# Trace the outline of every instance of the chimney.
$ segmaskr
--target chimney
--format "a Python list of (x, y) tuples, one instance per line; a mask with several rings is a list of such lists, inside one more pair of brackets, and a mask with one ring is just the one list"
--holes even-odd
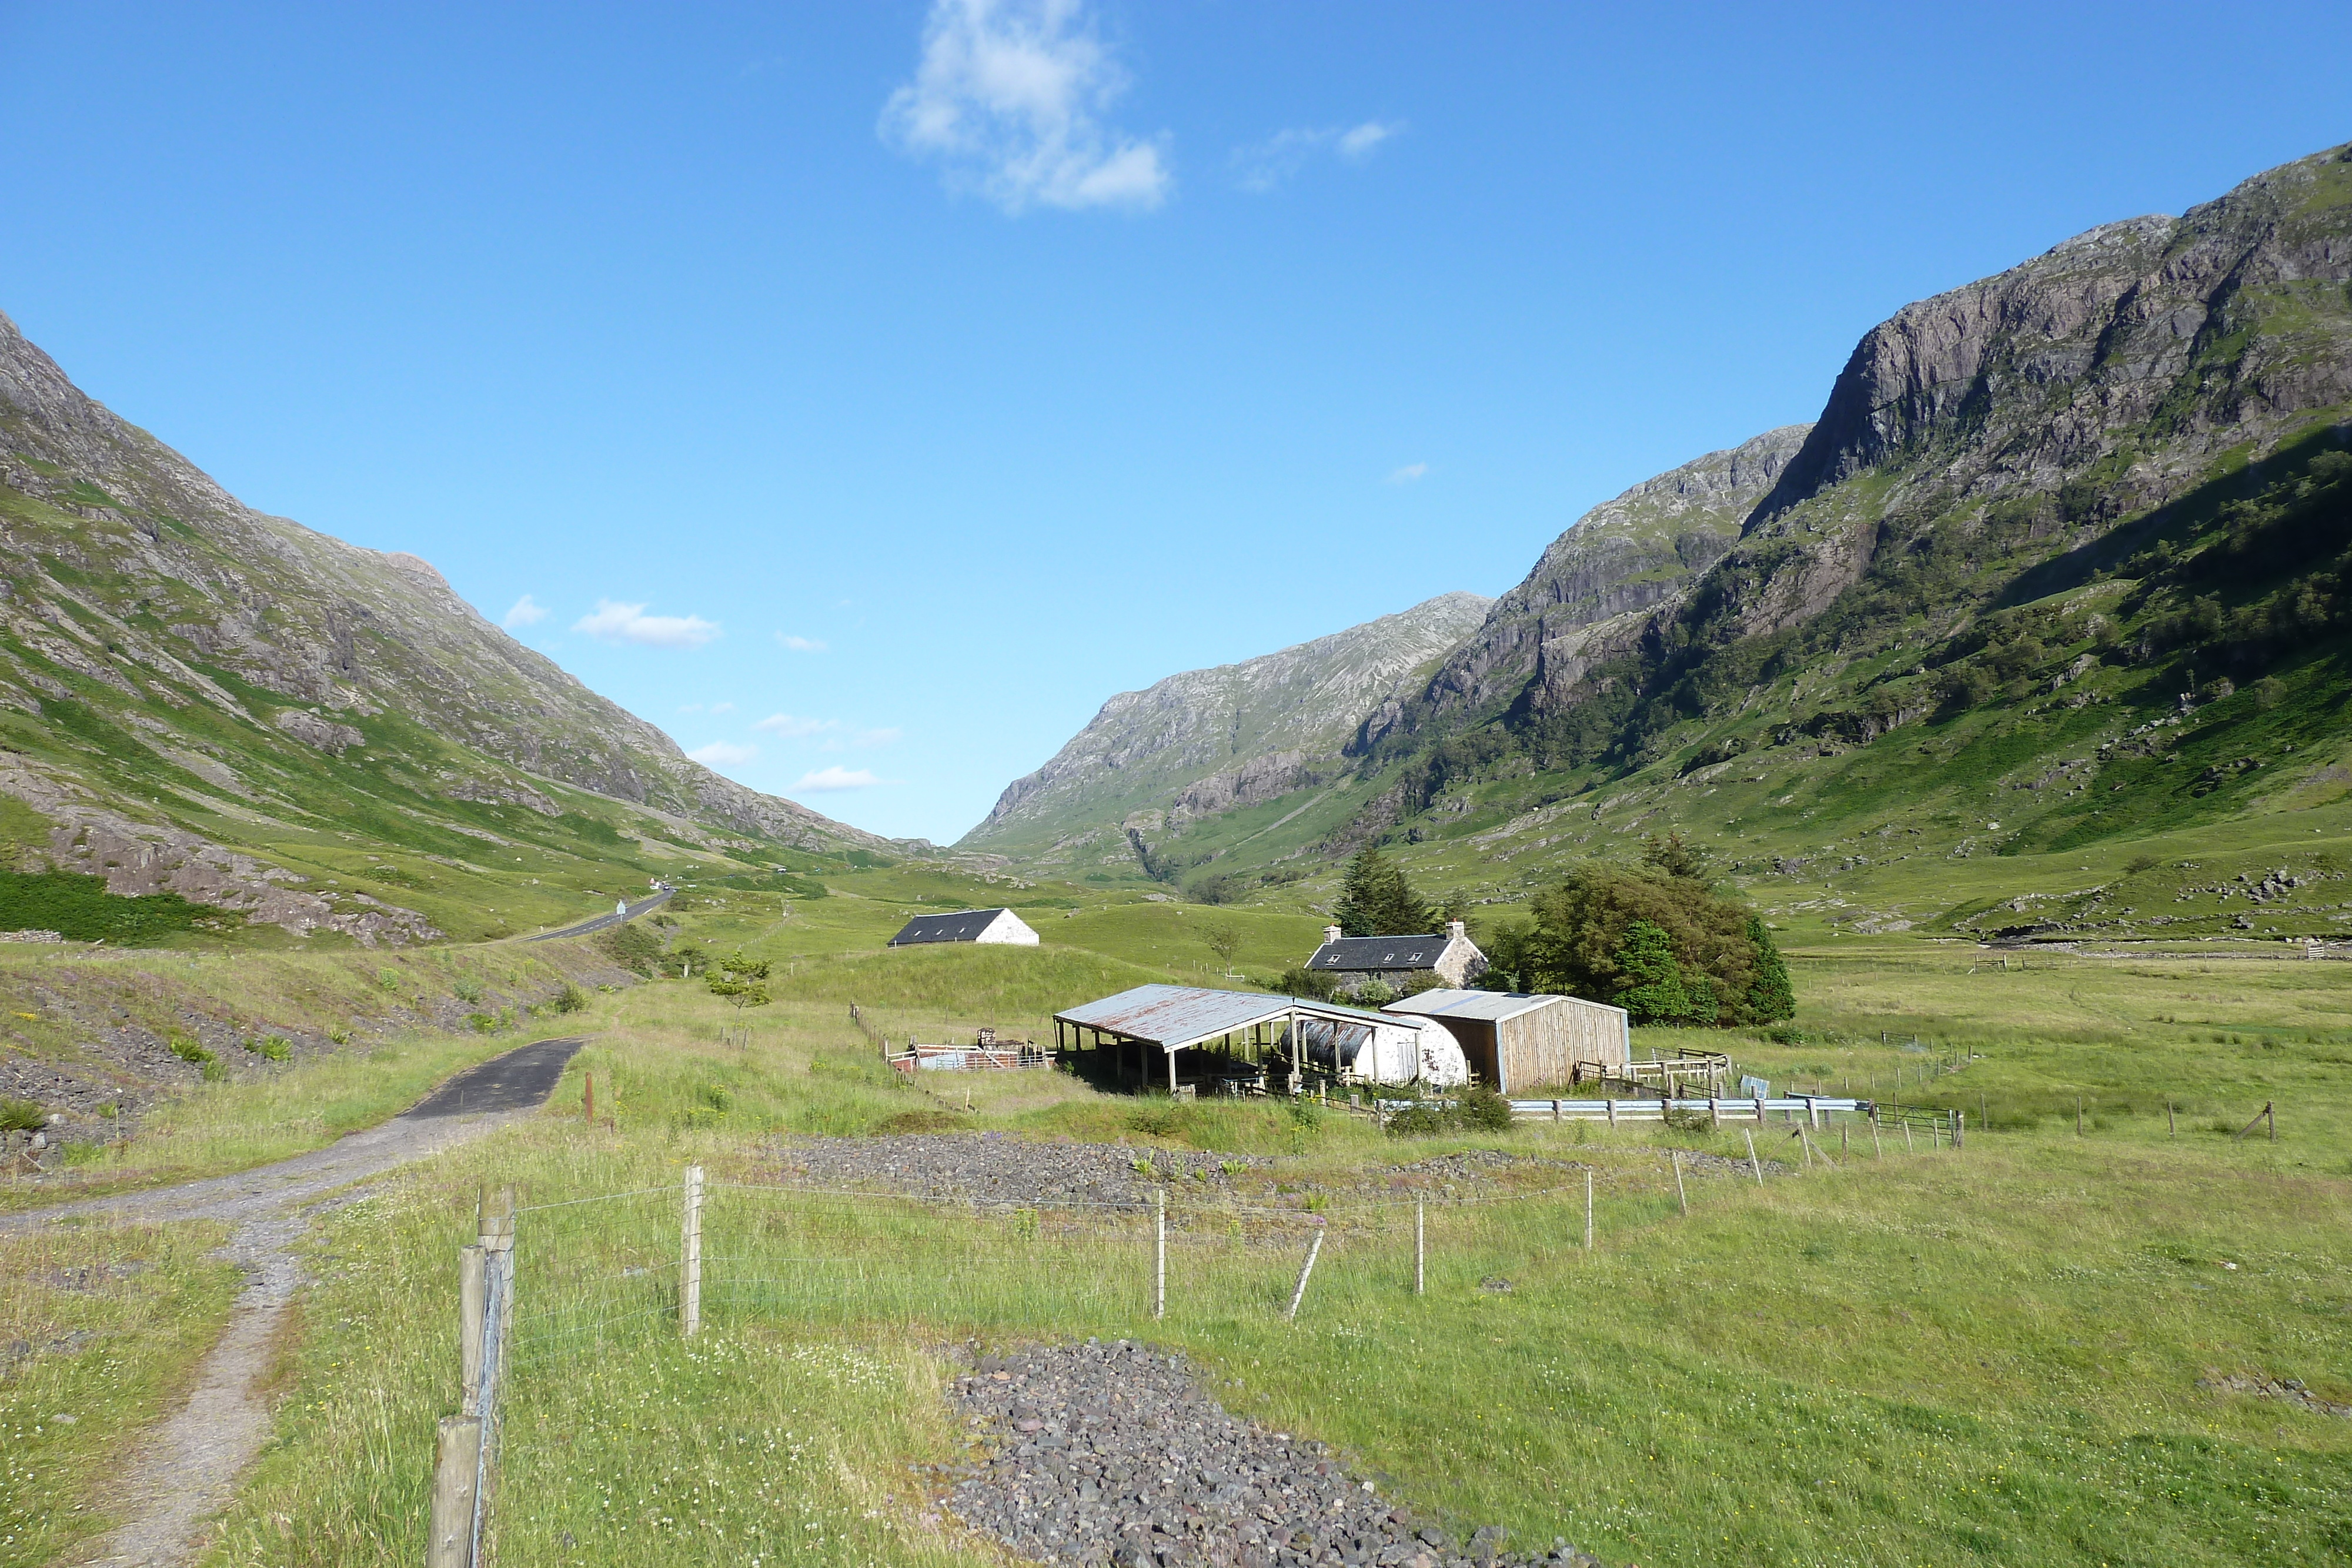
[(1454, 920), (1447, 924), (1447, 933), (1450, 940), (1454, 941), (1466, 940), (1466, 923), (1462, 920)]
[(1342, 934), (1341, 927), (1336, 925), (1329, 925), (1325, 927), (1325, 941), (1327, 945), (1341, 939)]

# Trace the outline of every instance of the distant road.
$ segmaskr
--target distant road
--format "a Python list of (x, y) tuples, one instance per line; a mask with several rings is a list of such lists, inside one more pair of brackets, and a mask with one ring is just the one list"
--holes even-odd
[(623, 924), (663, 904), (673, 896), (676, 889), (667, 886), (653, 896), (628, 905), (625, 915), (616, 911), (558, 930), (541, 934), (526, 939), (534, 942), (585, 935)]

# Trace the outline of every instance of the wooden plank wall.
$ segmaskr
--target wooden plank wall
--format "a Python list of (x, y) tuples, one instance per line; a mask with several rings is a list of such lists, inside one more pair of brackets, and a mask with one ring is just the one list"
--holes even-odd
[(1592, 1062), (1622, 1067), (1629, 1060), (1622, 1009), (1570, 998), (1504, 1021), (1496, 1026), (1502, 1082), (1496, 1086), (1507, 1094), (1528, 1087), (1569, 1084), (1576, 1062)]

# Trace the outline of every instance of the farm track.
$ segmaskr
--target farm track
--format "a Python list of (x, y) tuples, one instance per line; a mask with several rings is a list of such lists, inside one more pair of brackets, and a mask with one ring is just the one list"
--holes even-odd
[(352, 1200), (351, 1186), (479, 1137), (544, 1102), (583, 1040), (536, 1041), (457, 1074), (406, 1113), (322, 1149), (244, 1172), (152, 1191), (85, 1200), (0, 1218), (0, 1234), (78, 1218), (142, 1225), (209, 1219), (232, 1221), (238, 1227), (217, 1255), (242, 1266), (247, 1276), (225, 1333), (203, 1360), (189, 1398), (128, 1452), (111, 1501), (126, 1517), (114, 1530), (60, 1559), (77, 1568), (178, 1568), (194, 1562), (206, 1543), (205, 1524), (233, 1500), (239, 1479), (269, 1435), (269, 1408), (262, 1391), (289, 1305), (304, 1281), (295, 1251), (310, 1217)]

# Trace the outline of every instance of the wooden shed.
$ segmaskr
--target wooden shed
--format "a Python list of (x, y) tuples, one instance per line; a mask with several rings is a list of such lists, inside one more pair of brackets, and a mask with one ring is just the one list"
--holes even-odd
[(1454, 1033), (1478, 1080), (1507, 1094), (1538, 1086), (1563, 1085), (1576, 1082), (1579, 1065), (1621, 1071), (1630, 1063), (1630, 1018), (1625, 1009), (1573, 997), (1453, 989), (1432, 989), (1396, 1000), (1382, 1010), (1438, 1019)]

